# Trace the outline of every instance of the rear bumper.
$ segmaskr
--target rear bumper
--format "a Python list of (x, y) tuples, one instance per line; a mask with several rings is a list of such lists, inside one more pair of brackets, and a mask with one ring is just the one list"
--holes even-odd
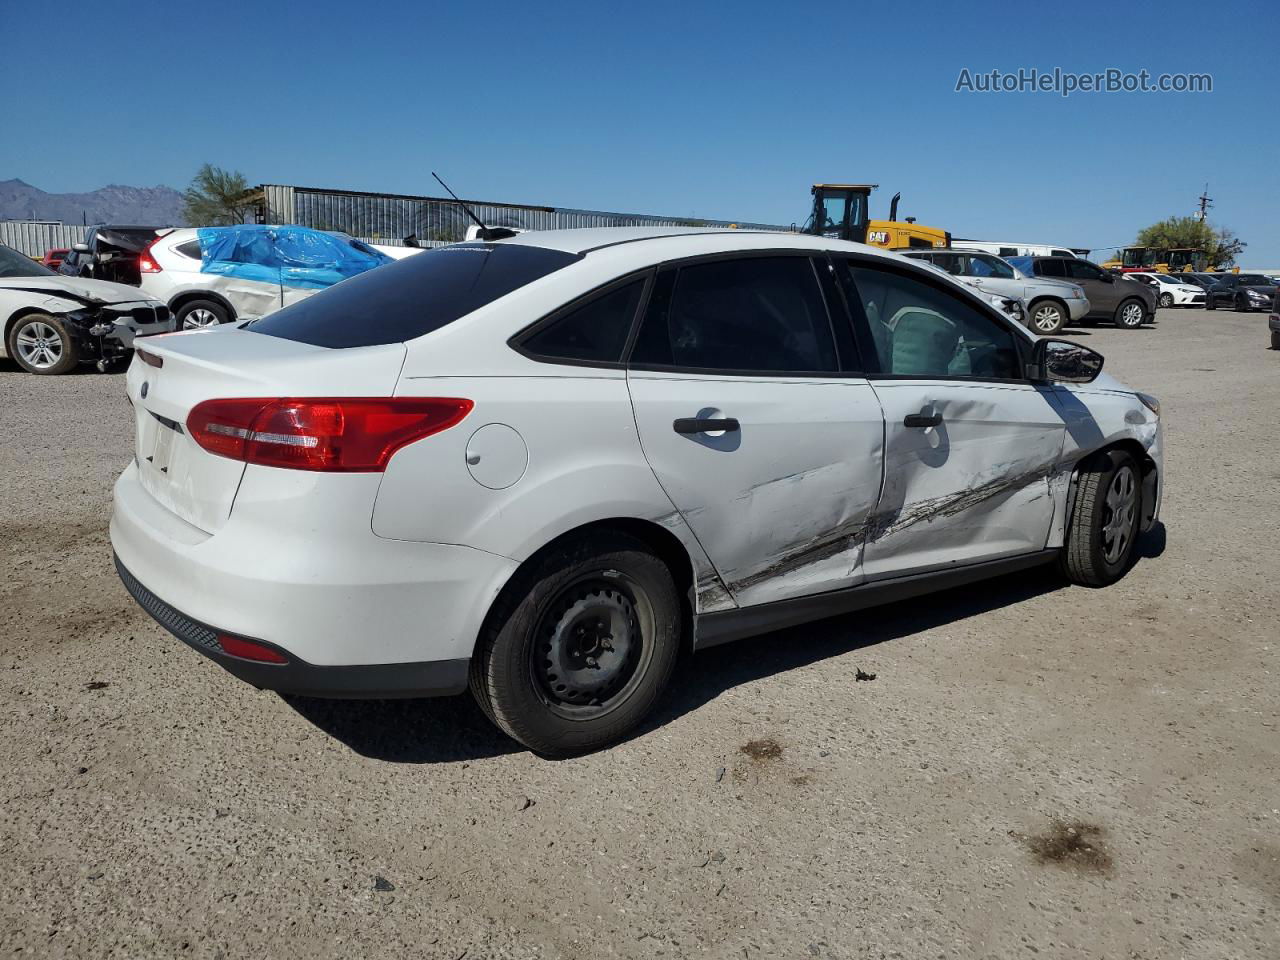
[[(231, 515), (213, 535), (198, 529), (165, 508), (142, 485), (135, 462), (117, 480), (110, 533), (118, 567), (128, 589), (162, 625), (236, 675), (260, 687), (317, 695), (350, 697), (421, 696), (457, 692), (465, 682), (465, 666), (492, 600), (517, 566), (514, 560), (464, 546), (387, 540), (373, 534), (369, 512), (353, 509), (352, 484), (369, 482), (364, 475), (337, 476), (330, 484), (295, 471), (249, 468), (260, 473), (244, 478)], [(231, 657), (215, 641), (219, 631), (265, 643), (283, 653), (290, 662), (284, 667)], [(310, 496), (275, 497), (281, 483), (309, 485)], [(196, 626), (178, 631), (167, 621), (174, 616)]]
[(145, 611), (175, 637), (240, 679), (258, 688), (302, 696), (355, 699), (375, 699), (456, 695), (464, 691), (468, 685), (469, 659), (367, 665), (321, 666), (309, 663), (286, 651), (280, 650), (290, 661), (283, 664), (257, 662), (226, 653), (218, 639), (219, 631), (187, 616), (162, 600), (137, 580), (116, 556), (115, 565), (123, 585)]

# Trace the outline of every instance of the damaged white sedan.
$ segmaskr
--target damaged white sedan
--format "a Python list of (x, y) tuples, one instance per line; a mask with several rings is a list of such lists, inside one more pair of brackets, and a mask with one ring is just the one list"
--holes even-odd
[(142, 294), (137, 288), (119, 283), (60, 275), (5, 245), (0, 245), (0, 354), (10, 356), (25, 372), (54, 375), (68, 373), (83, 363), (97, 363), (100, 369), (127, 355), (137, 337), (174, 330), (174, 325), (167, 306)]
[(137, 427), (136, 457), (116, 484), (111, 534), (119, 574), (136, 600), (177, 637), (256, 687), (333, 698), (472, 694), (501, 729), (545, 756), (577, 753), (616, 741), (642, 721), (672, 677), (680, 652), (1052, 562), (1074, 583), (1101, 587), (1123, 576), (1160, 507), (1162, 458), (1159, 404), (1101, 373), (1102, 356), (1073, 341), (1040, 340), (958, 282), (903, 257), (856, 244), (786, 233), (653, 228), (556, 231), (440, 248), (359, 276), (253, 323), (169, 336), (139, 352), (127, 376)]

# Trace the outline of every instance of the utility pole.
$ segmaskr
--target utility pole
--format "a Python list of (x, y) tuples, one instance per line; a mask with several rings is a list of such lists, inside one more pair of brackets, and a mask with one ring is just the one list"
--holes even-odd
[(1208, 183), (1206, 183), (1203, 193), (1198, 199), (1199, 203), (1198, 210), (1198, 219), (1202, 224), (1206, 219), (1207, 215), (1207, 211), (1212, 205), (1212, 199), (1207, 194)]

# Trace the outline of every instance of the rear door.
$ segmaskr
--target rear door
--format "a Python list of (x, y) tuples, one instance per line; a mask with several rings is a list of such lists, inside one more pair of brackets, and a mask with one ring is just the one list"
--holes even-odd
[(844, 276), (850, 287), (858, 326), (873, 349), (877, 366), (869, 377), (885, 413), (885, 478), (883, 492), (867, 534), (863, 570), (868, 581), (1038, 551), (1045, 547), (1054, 510), (1048, 487), (1064, 442), (1065, 424), (1054, 403), (1054, 392), (1023, 380), (1022, 337), (1011, 324), (938, 279), (876, 261), (850, 261)]
[[(883, 421), (880, 406), (857, 361), (850, 330), (826, 260), (786, 252), (695, 261), (661, 270), (629, 356), (628, 383), (643, 449), (655, 475), (704, 548), (739, 605), (755, 604), (850, 586), (860, 581), (863, 531), (880, 491)], [(833, 326), (827, 303), (837, 312)]]

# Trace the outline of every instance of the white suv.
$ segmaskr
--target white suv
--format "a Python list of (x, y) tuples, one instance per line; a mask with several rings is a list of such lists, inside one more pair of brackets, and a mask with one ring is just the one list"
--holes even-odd
[(137, 428), (137, 455), (116, 484), (110, 534), (121, 578), (139, 603), (180, 639), (255, 686), (316, 696), (383, 697), (472, 692), (496, 725), (538, 752), (555, 756), (597, 748), (633, 730), (666, 686), (683, 651), (1055, 561), (1071, 581), (1098, 587), (1122, 577), (1160, 506), (1162, 443), (1157, 402), (1100, 373), (1102, 357), (1076, 342), (1035, 338), (962, 285), (914, 261), (858, 244), (786, 233), (631, 228), (530, 232), (509, 240), (442, 247), (371, 272), (251, 324), (172, 335), (138, 352), (126, 380)]
[[(296, 226), (241, 225), (229, 227), (182, 228), (157, 231), (160, 235), (139, 258), (140, 287), (149, 295), (169, 305), (179, 329), (196, 329), (263, 316), (306, 298), (346, 278), (392, 261), (393, 257), (346, 235)], [(213, 255), (202, 247), (202, 239), (216, 249)]]
[(1059, 333), (1069, 323), (1079, 322), (1089, 313), (1090, 303), (1082, 287), (1074, 283), (1029, 276), (994, 254), (966, 248), (932, 248), (903, 251), (910, 257), (932, 263), (961, 281), (991, 295), (1020, 298), (1025, 306), (1027, 326), (1043, 337)]

